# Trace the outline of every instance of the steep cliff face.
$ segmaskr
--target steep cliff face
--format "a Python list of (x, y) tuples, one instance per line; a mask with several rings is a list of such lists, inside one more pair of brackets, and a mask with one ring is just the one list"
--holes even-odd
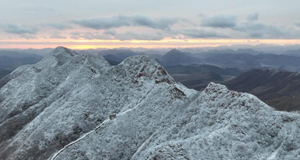
[(139, 55), (127, 58), (117, 66), (111, 66), (100, 56), (79, 55), (75, 52), (59, 46), (39, 63), (19, 68), (9, 75), (0, 91), (0, 159), (109, 159), (269, 159), (297, 159), (300, 145), (299, 138), (299, 114), (275, 111), (252, 95), (228, 90), (225, 86), (212, 83), (202, 92), (188, 89), (173, 80), (163, 68), (154, 60), (146, 56)]

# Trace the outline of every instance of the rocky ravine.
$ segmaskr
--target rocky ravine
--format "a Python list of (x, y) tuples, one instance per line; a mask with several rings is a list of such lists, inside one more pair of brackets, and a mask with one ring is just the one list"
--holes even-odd
[(157, 62), (146, 56), (135, 56), (125, 59), (121, 64), (112, 67), (100, 56), (79, 55), (75, 52), (62, 47), (58, 47), (38, 64), (20, 67), (1, 81), (0, 98), (0, 159), (53, 159), (57, 160), (74, 159), (155, 159), (276, 159), (300, 159), (300, 143), (299, 114), (276, 111), (252, 95), (228, 90), (225, 86), (212, 83), (202, 92), (196, 92), (176, 83)]

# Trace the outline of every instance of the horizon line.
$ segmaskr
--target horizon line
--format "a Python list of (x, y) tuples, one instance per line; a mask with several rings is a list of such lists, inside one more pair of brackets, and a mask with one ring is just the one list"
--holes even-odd
[(292, 45), (300, 45), (300, 39), (184, 39), (186, 40), (178, 39), (164, 39), (162, 40), (128, 40), (124, 41), (118, 40), (59, 40), (55, 41), (37, 40), (15, 41), (11, 40), (0, 40), (0, 49), (35, 49), (54, 48), (58, 46), (64, 46), (71, 49), (98, 49), (127, 48), (163, 49), (172, 48), (205, 48), (224, 47), (228, 47), (238, 45), (256, 46), (263, 45), (285, 46)]

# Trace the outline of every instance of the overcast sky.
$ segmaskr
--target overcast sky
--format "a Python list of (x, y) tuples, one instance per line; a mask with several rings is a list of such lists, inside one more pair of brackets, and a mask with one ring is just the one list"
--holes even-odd
[(64, 45), (73, 48), (88, 48), (105, 47), (109, 48), (120, 47), (194, 47), (239, 44), (299, 44), (300, 34), (300, 0), (294, 0), (204, 0), (102, 0), (8, 0), (1, 0), (0, 11), (0, 42), (0, 48), (35, 48), (52, 47), (56, 45)]

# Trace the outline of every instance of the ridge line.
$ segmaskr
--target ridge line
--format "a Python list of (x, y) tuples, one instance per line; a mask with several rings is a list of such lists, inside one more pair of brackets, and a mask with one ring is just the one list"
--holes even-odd
[[(76, 143), (83, 139), (89, 135), (94, 132), (101, 127), (106, 123), (110, 121), (110, 119), (107, 119), (104, 121), (99, 125), (95, 127), (95, 128), (88, 132), (84, 134), (76, 140), (75, 140), (64, 146), (64, 147), (54, 154), (50, 160), (55, 160), (58, 155), (70, 146), (71, 146)], [(118, 114), (116, 115), (116, 119), (119, 116), (121, 116), (133, 110), (139, 106), (148, 96), (153, 90), (155, 87), (155, 86), (146, 94), (145, 98), (144, 98), (134, 107)]]

